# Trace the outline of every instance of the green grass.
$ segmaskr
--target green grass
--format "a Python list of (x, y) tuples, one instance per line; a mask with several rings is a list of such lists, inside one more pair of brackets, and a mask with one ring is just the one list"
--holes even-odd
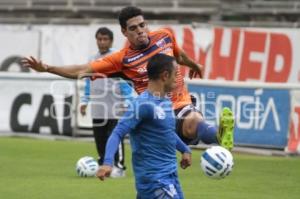
[[(0, 137), (0, 199), (81, 199), (85, 198), (94, 199), (131, 199), (135, 198), (134, 180), (131, 169), (130, 158), (130, 151), (129, 146), (126, 146), (126, 163), (128, 168), (126, 177), (119, 179), (109, 179), (103, 182), (95, 178), (81, 178), (76, 176), (75, 169), (75, 163), (81, 156), (90, 155), (96, 157), (95, 147), (93, 143), (89, 142), (69, 141), (53, 141), (22, 138), (14, 138)], [(205, 177), (200, 168), (199, 163), (201, 151), (193, 150), (193, 166), (186, 170), (179, 169), (179, 173), (180, 179), (186, 199), (287, 199), (296, 199), (300, 198), (300, 159), (295, 157), (291, 158), (285, 157), (268, 157), (234, 154), (235, 165), (233, 173), (224, 180), (213, 180)]]

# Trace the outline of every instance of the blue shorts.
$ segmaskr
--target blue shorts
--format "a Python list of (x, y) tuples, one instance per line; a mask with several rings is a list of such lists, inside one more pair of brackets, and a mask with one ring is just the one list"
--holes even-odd
[(154, 182), (145, 183), (141, 184), (137, 184), (137, 199), (184, 199), (183, 193), (179, 182), (177, 174), (173, 174), (166, 177), (158, 180)]

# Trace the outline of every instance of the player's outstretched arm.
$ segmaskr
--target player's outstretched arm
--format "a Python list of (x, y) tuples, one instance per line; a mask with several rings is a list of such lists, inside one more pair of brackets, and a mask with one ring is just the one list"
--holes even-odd
[(64, 77), (74, 79), (80, 78), (86, 76), (85, 74), (89, 74), (92, 73), (92, 69), (91, 68), (88, 64), (80, 65), (60, 66), (51, 66), (46, 64), (39, 60), (35, 59), (35, 58), (30, 56), (29, 58), (24, 57), (21, 61), (23, 67), (28, 67), (38, 72), (46, 72), (58, 75)]
[(178, 64), (184, 65), (190, 68), (191, 69), (189, 75), (189, 76), (191, 79), (197, 76), (200, 76), (198, 77), (203, 78), (203, 71), (202, 71), (204, 67), (196, 63), (186, 55), (186, 53), (182, 50), (181, 49), (177, 58), (176, 56), (176, 60)]

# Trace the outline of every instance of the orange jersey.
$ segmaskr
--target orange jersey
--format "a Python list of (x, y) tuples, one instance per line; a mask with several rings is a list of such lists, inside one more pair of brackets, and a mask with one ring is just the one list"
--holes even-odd
[[(149, 33), (150, 43), (147, 48), (140, 50), (135, 50), (129, 47), (126, 47), (119, 51), (92, 62), (90, 64), (94, 72), (109, 75), (117, 72), (121, 72), (133, 82), (135, 89), (139, 94), (144, 91), (147, 87), (148, 82), (147, 69), (146, 67), (149, 59), (156, 54), (163, 53), (168, 55), (177, 57), (179, 53), (179, 48), (176, 42), (175, 38), (169, 31), (165, 29), (160, 29), (162, 30), (154, 31)], [(180, 108), (189, 104), (191, 104), (190, 96), (184, 83), (183, 77), (178, 66), (176, 81), (177, 85), (175, 89), (173, 90), (171, 99), (173, 103), (173, 108), (176, 109)]]

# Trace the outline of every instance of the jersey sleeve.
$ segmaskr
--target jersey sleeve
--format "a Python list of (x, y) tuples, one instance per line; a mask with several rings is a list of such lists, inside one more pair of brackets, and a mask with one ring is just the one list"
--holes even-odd
[(122, 60), (124, 55), (124, 51), (121, 50), (121, 51), (116, 52), (99, 59), (92, 61), (89, 63), (94, 73), (98, 73), (108, 75), (118, 72), (120, 72), (122, 69)]
[(178, 45), (176, 38), (173, 33), (173, 32), (167, 29), (163, 28), (162, 30), (161, 28), (161, 31), (166, 33), (170, 37), (173, 44), (173, 49), (174, 55), (175, 57), (179, 56), (180, 51), (180, 47)]

